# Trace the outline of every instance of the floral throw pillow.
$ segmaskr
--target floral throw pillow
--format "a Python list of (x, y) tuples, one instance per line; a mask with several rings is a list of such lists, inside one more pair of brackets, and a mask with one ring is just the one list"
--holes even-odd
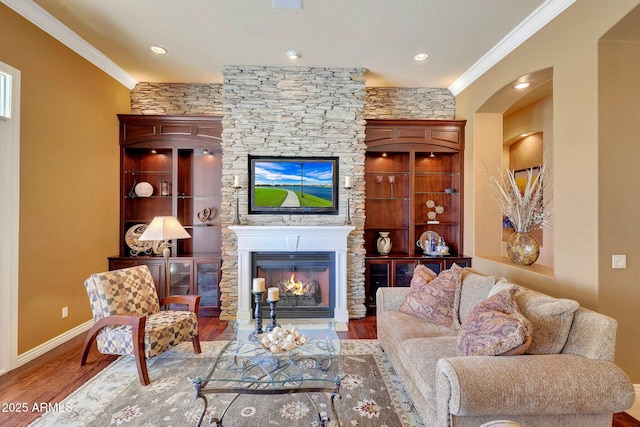
[(461, 326), (457, 344), (457, 356), (472, 356), (476, 355), (485, 356), (510, 355), (524, 354), (532, 343), (531, 323), (521, 313), (514, 299), (515, 289), (511, 288), (499, 292), (479, 303), (464, 320)]
[(461, 284), (462, 268), (456, 265), (449, 269), (442, 272), (436, 278), (434, 272), (424, 266), (420, 265), (415, 269), (411, 284), (411, 290), (399, 308), (399, 311), (414, 315), (434, 323), (446, 326), (457, 326), (453, 323), (454, 319), (454, 308), (456, 300), (456, 295)]

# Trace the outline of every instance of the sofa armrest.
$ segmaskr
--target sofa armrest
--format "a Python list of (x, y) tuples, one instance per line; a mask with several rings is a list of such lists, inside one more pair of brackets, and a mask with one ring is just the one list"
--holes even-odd
[(629, 378), (617, 365), (608, 361), (588, 359), (582, 356), (565, 354), (549, 355), (498, 356), (475, 356), (440, 359), (437, 364), (437, 387), (436, 392), (438, 421), (444, 422), (449, 419), (449, 414), (460, 416), (471, 416), (494, 415), (584, 414), (617, 413), (629, 409), (635, 400), (635, 391)]
[(400, 306), (409, 292), (410, 288), (406, 287), (380, 287), (376, 293), (376, 310), (378, 316), (380, 312), (388, 311), (397, 311)]

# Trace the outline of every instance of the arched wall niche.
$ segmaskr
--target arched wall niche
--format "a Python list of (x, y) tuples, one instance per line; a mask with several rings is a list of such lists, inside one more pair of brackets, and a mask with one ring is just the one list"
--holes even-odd
[[(551, 67), (522, 76), (506, 85), (486, 101), (475, 114), (475, 156), (477, 165), (474, 182), (476, 198), (475, 223), (474, 231), (475, 257), (480, 257), (503, 263), (512, 265), (506, 255), (506, 239), (512, 230), (502, 228), (502, 215), (497, 211), (487, 180), (487, 174), (496, 175), (500, 169), (518, 170), (537, 166), (541, 163), (545, 152), (552, 156), (553, 138), (553, 71)], [(534, 233), (541, 243), (541, 253), (537, 262), (528, 268), (540, 273), (553, 276), (553, 226)], [(531, 84), (524, 90), (515, 90), (514, 85), (522, 80)], [(551, 196), (553, 187), (544, 190)], [(545, 159), (548, 165), (552, 165), (552, 159)]]

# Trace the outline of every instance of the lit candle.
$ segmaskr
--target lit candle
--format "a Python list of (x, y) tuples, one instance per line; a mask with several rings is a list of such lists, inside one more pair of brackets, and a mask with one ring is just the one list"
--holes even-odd
[(352, 177), (349, 176), (345, 177), (345, 185), (344, 183), (345, 188), (350, 188), (352, 187), (351, 182), (351, 178)]
[(234, 178), (234, 187), (236, 188), (240, 188), (241, 186), (240, 176), (236, 175)]
[(274, 302), (279, 300), (279, 289), (276, 287), (270, 287), (268, 290), (268, 296), (267, 300), (270, 301)]
[(254, 278), (253, 281), (253, 291), (256, 292), (264, 292), (265, 290), (265, 279), (263, 278)]

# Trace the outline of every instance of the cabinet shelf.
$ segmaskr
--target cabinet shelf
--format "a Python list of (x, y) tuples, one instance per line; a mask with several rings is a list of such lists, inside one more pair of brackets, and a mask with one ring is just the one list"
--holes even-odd
[(417, 191), (413, 193), (417, 195), (443, 195), (452, 196), (460, 194), (458, 192), (452, 193), (450, 193), (442, 191)]
[(416, 172), (416, 177), (420, 177), (441, 176), (456, 176), (460, 174), (457, 172)]
[(390, 198), (392, 197), (369, 197), (367, 198), (368, 200), (377, 201), (375, 200), (382, 201), (409, 201), (410, 199), (411, 198), (396, 197)]
[(168, 174), (168, 175), (172, 174), (172, 170), (139, 170), (131, 171), (128, 170), (124, 171), (124, 174), (129, 174), (133, 175), (140, 174)]
[(127, 194), (124, 199), (141, 200), (148, 200), (159, 199), (170, 200), (173, 198), (170, 196), (163, 196), (159, 195), (153, 196), (155, 195), (143, 197), (145, 196), (132, 196)]

